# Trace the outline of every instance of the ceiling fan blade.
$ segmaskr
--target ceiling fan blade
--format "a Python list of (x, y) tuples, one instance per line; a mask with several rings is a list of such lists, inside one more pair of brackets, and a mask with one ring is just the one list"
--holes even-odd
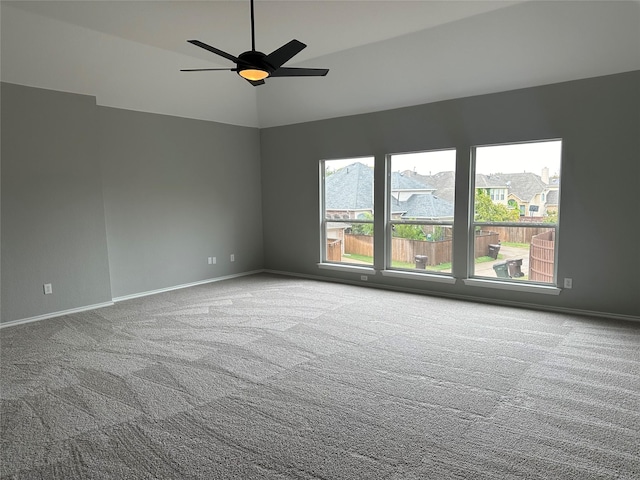
[(264, 80), (256, 80), (258, 81), (249, 80), (247, 79), (248, 82), (254, 86), (258, 86), (266, 83), (265, 82)]
[(305, 44), (294, 39), (266, 56), (265, 59), (274, 69), (277, 69), (305, 48)]
[(235, 68), (195, 68), (193, 69), (182, 69), (179, 71), (184, 72), (189, 72), (208, 71), (237, 71), (237, 69)]
[(330, 69), (308, 68), (304, 68), (282, 67), (273, 72), (269, 77), (286, 77), (309, 76), (326, 76)]
[(230, 60), (235, 63), (239, 62), (238, 58), (228, 53), (197, 40), (187, 40), (187, 42), (204, 49)]

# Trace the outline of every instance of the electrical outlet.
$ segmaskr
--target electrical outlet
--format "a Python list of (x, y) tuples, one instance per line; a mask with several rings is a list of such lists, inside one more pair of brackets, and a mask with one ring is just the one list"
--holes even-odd
[(216, 264), (217, 262), (216, 257), (211, 257), (212, 259), (212, 264)]
[(572, 289), (572, 278), (565, 278), (564, 281), (564, 288), (567, 289)]
[(233, 262), (235, 261), (235, 256), (236, 255), (232, 254), (230, 256), (230, 261)]
[(360, 278), (363, 281), (368, 281), (368, 276), (366, 275), (361, 275)]
[(44, 293), (46, 295), (52, 294), (52, 284), (48, 283), (43, 285)]

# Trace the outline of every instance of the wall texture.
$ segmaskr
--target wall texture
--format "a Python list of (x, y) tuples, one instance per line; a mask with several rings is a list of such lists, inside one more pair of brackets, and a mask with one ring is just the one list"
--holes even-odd
[[(318, 269), (319, 159), (374, 155), (380, 165), (385, 154), (454, 147), (458, 150), (454, 274), (459, 278), (466, 276), (469, 148), (473, 145), (555, 138), (564, 139), (558, 277), (573, 277), (574, 288), (553, 296), (475, 288), (461, 284), (435, 284), (373, 275), (370, 283), (429, 292), (640, 317), (640, 256), (637, 239), (637, 193), (640, 189), (640, 71), (609, 76), (263, 130), (96, 106), (92, 97), (2, 83), (1, 288), (1, 322), (7, 322), (99, 304), (117, 298), (263, 268), (349, 281), (360, 278), (354, 274)], [(54, 295), (43, 295), (42, 284), (52, 282)], [(383, 170), (376, 170), (376, 183), (384, 182)], [(208, 256), (217, 256), (217, 265), (207, 265)], [(381, 259), (382, 249), (376, 244), (376, 256)], [(384, 200), (376, 191), (376, 202)], [(232, 252), (237, 262), (228, 261)]]
[[(19, 319), (111, 301), (103, 202), (97, 147), (97, 111), (94, 97), (44, 90), (3, 83), (1, 87), (2, 117), (1, 147), (2, 161), (2, 257), (2, 321)], [(53, 295), (43, 295), (44, 283), (52, 283)]]
[[(2, 306), (0, 322), (16, 321), (109, 302), (114, 298), (182, 285), (263, 268), (259, 136), (258, 129), (97, 106), (93, 97), (2, 83), (2, 245), (1, 266)], [(43, 295), (43, 283), (52, 283), (53, 295)], [(216, 265), (208, 265), (207, 257), (217, 257)], [(229, 262), (233, 252), (236, 262)]]
[[(104, 192), (111, 284), (114, 298), (262, 268), (262, 237), (259, 132), (256, 128), (240, 127), (203, 121), (99, 107), (100, 155)], [(206, 259), (214, 255), (218, 263), (209, 266)], [(232, 252), (236, 262), (229, 262)]]
[[(319, 270), (319, 160), (374, 155), (379, 166), (383, 163), (385, 154), (454, 147), (458, 150), (456, 188), (456, 224), (454, 236), (454, 275), (460, 279), (466, 275), (468, 229), (466, 221), (469, 208), (469, 152), (472, 145), (477, 145), (557, 138), (563, 139), (561, 221), (558, 242), (559, 253), (558, 278), (573, 277), (574, 288), (555, 296), (465, 286), (462, 282), (450, 285), (411, 281), (374, 275), (368, 282), (448, 294), (640, 317), (640, 250), (637, 239), (637, 209), (640, 186), (640, 71), (461, 99), (373, 113), (261, 130), (262, 175), (265, 269), (355, 281), (360, 274)], [(383, 183), (382, 169), (376, 170), (376, 182)], [(382, 250), (376, 247), (377, 258), (381, 258)], [(375, 232), (382, 233), (379, 221)], [(376, 202), (383, 199), (378, 190)]]

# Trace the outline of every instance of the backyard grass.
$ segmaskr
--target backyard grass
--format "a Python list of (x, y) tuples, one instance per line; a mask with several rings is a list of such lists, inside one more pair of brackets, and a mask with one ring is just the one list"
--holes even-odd
[[(345, 254), (345, 258), (371, 265), (373, 265), (373, 257), (356, 254)], [(415, 269), (415, 263), (396, 261), (392, 261), (392, 267), (396, 268), (411, 269)], [(427, 266), (427, 269), (437, 271), (450, 270), (452, 267), (451, 261), (433, 266)], [(483, 256), (475, 259), (475, 263), (483, 263), (495, 261), (495, 259), (489, 256)], [(498, 254), (497, 260), (499, 260), (504, 259), (504, 255)]]
[[(345, 254), (345, 258), (353, 260), (358, 262), (362, 262), (373, 266), (373, 257), (355, 254)], [(451, 270), (452, 266), (451, 262), (446, 262), (438, 265), (432, 266), (427, 266), (426, 270), (435, 271), (440, 271)], [(396, 268), (407, 269), (415, 269), (415, 263), (409, 262), (396, 261), (392, 261), (392, 267)], [(481, 257), (486, 258), (490, 259), (482, 261), (489, 261), (494, 260), (490, 257)]]
[(504, 259), (504, 255), (502, 254), (498, 254), (496, 259), (490, 256), (486, 256), (478, 257), (475, 259), (475, 263), (481, 263), (492, 262), (492, 261)]
[(345, 254), (344, 257), (348, 259), (353, 260), (357, 262), (367, 263), (368, 264), (373, 265), (373, 257), (355, 254)]
[(527, 249), (527, 251), (530, 247), (530, 244), (528, 243), (508, 242), (501, 242), (501, 246), (502, 245), (510, 247), (520, 248)]

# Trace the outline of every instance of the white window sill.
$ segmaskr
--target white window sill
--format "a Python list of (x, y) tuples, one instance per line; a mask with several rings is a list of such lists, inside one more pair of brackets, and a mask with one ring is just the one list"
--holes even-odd
[(464, 284), (468, 286), (506, 290), (549, 295), (559, 295), (562, 289), (553, 286), (508, 282), (492, 280), (487, 279), (487, 280), (475, 278), (463, 279)]
[(383, 276), (406, 279), (451, 284), (455, 284), (456, 280), (454, 277), (446, 275), (441, 275), (418, 272), (405, 271), (395, 270), (383, 270), (381, 272)]
[(371, 266), (361, 266), (349, 264), (325, 263), (317, 263), (318, 267), (322, 269), (332, 270), (353, 273), (372, 275), (376, 275), (376, 270)]

